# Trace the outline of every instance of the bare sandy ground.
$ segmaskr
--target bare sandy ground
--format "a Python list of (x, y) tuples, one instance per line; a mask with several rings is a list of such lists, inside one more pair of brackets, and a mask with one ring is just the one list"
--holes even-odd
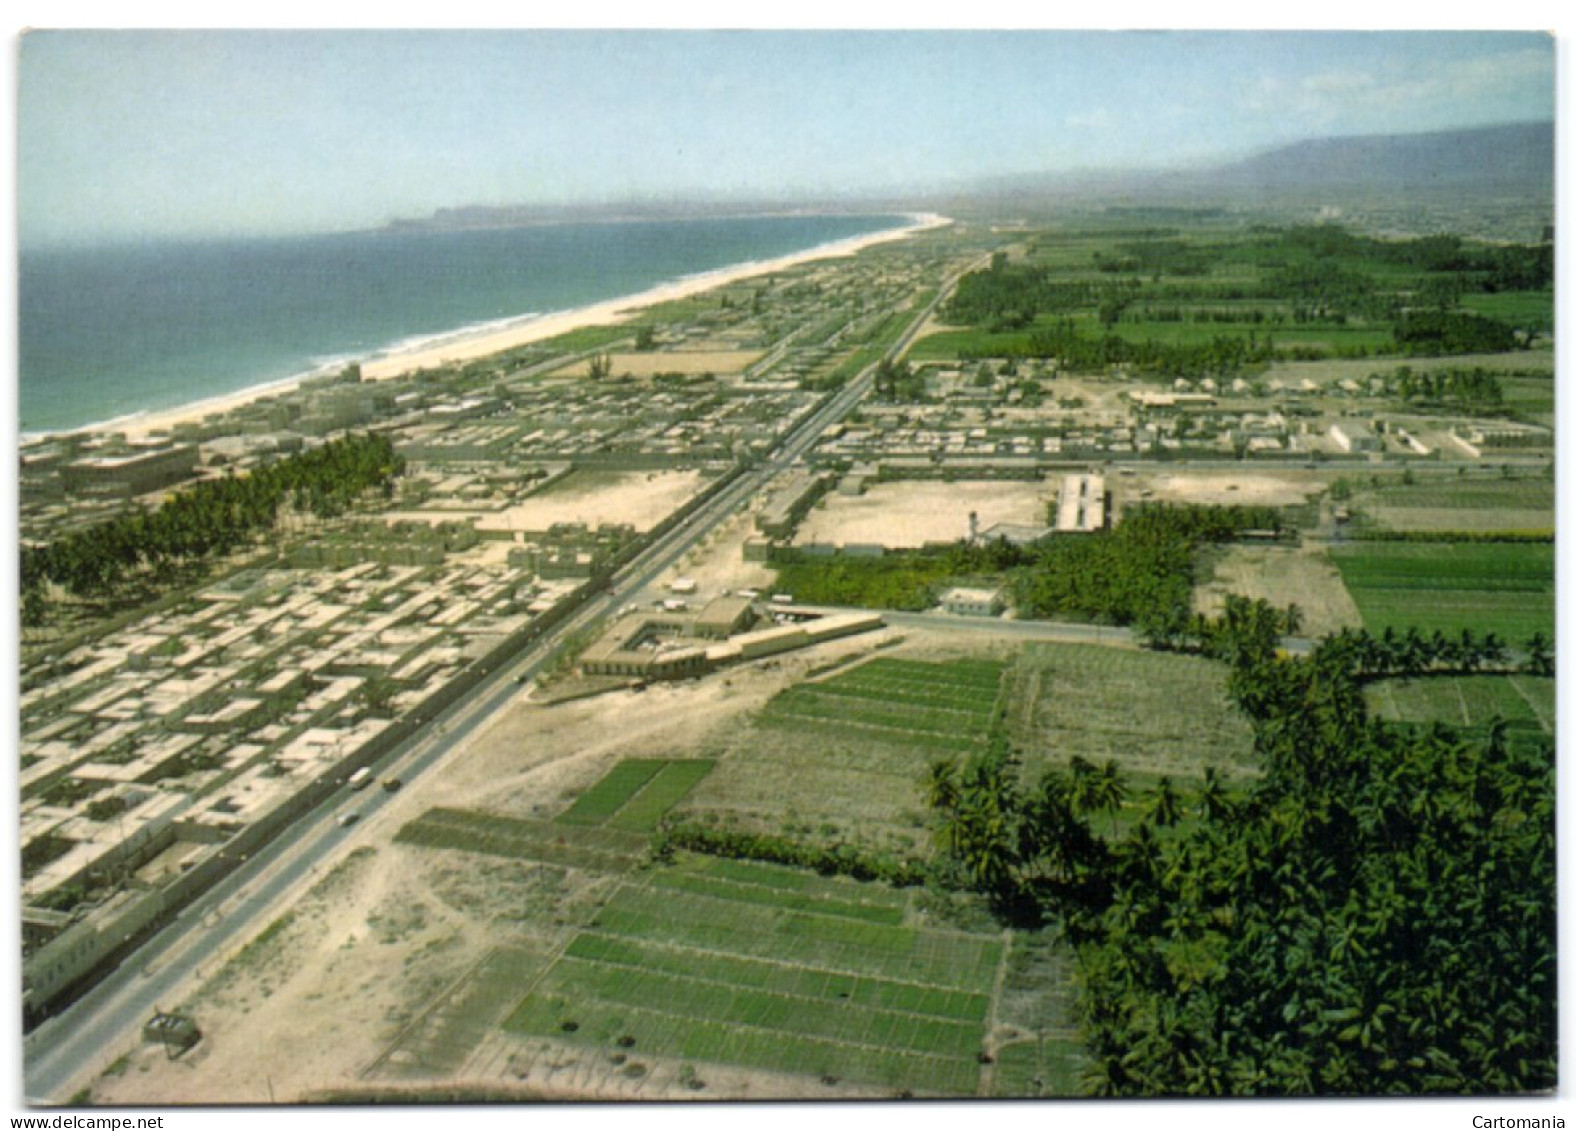
[[(386, 379), (422, 369), (480, 358), (593, 325), (618, 324), (646, 308), (816, 260), (850, 256), (866, 248), (950, 224), (951, 220), (935, 214), (914, 215), (913, 223), (897, 229), (851, 238), (775, 259), (742, 264), (664, 284), (639, 293), (469, 335), (458, 335), (443, 342), (362, 361), (362, 376), (369, 380)], [(105, 428), (137, 438), (171, 429), (175, 424), (233, 410), (260, 397), (290, 391), (301, 383), (298, 377), (165, 410), (109, 422)]]
[(969, 512), (976, 512), (981, 531), (996, 523), (1045, 524), (1047, 502), (1055, 498), (1056, 486), (1050, 483), (1007, 481), (905, 481), (871, 486), (862, 497), (828, 494), (800, 525), (794, 543), (877, 543), (889, 547), (917, 547), (928, 541), (953, 541), (969, 536)]
[(736, 591), (743, 589), (769, 590), (775, 580), (775, 572), (761, 562), (746, 561), (742, 555), (745, 541), (756, 534), (751, 511), (743, 510), (717, 529), (670, 568), (661, 580), (664, 585), (681, 577), (695, 581), (697, 586), (696, 602), (721, 595), (724, 590)]
[(500, 531), (544, 531), (557, 523), (583, 523), (593, 528), (605, 524), (628, 524), (643, 532), (681, 505), (703, 487), (705, 477), (697, 470), (682, 471), (574, 472), (544, 492), (506, 509), (469, 512), (461, 510), (428, 511), (424, 510), (390, 511), (384, 516), (389, 523), (412, 520), (433, 523), (463, 521), (475, 515), (477, 529)]
[(1343, 583), (1338, 570), (1321, 549), (1310, 547), (1236, 545), (1222, 548), (1211, 581), (1195, 589), (1195, 606), (1199, 612), (1214, 616), (1223, 610), (1227, 593), (1265, 600), (1280, 608), (1295, 602), (1305, 618), (1301, 636), (1320, 637), (1348, 627), (1361, 628), (1361, 615)]
[[(413, 784), (261, 922), (285, 922), (212, 966), (170, 1006), (189, 1010), (206, 1034), (195, 1050), (173, 1062), (158, 1048), (133, 1043), (105, 1051), (110, 1070), (93, 1080), (94, 1105), (302, 1102), (328, 1091), (377, 1088), (386, 1083), (370, 1070), (403, 1039), (413, 1021), (466, 979), (496, 946), (534, 948), (546, 960), (618, 880), (576, 871), (394, 843), (398, 828), (435, 805), (471, 808), (524, 818), (551, 817), (623, 757), (690, 756), (816, 664), (874, 648), (875, 636), (851, 638), (699, 680), (544, 707), (522, 694), (424, 779)], [(494, 1032), (477, 1045), (458, 1072), (437, 1073), (431, 1081), (581, 1098), (833, 1098), (817, 1081), (710, 1065), (698, 1066), (707, 1088), (697, 1092), (680, 1082), (677, 1064), (656, 1063), (643, 1085), (600, 1066), (587, 1051)], [(420, 1087), (419, 1073), (394, 1087)], [(525, 1062), (533, 1066), (525, 1083), (519, 1077)], [(855, 1095), (845, 1084), (835, 1096)]]
[(1151, 491), (1154, 501), (1224, 505), (1290, 506), (1302, 504), (1325, 488), (1324, 479), (1315, 476), (1290, 472), (1282, 474), (1252, 474), (1234, 470), (1215, 473), (1178, 474), (1164, 473), (1142, 473), (1138, 476), (1107, 480), (1108, 485), (1121, 492), (1125, 501), (1130, 501), (1138, 489)]

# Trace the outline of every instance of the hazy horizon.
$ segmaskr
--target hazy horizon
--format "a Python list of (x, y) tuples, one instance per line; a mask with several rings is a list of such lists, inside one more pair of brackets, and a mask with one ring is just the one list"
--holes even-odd
[(892, 198), (953, 191), (972, 181), (1045, 172), (1140, 169), (1223, 160), (1314, 137), (1413, 133), (1553, 119), (1555, 39), (1526, 32), (1175, 32), (241, 31), (34, 31), (22, 37), (19, 71), (19, 239), (24, 248), (154, 238), (277, 235), (364, 229), (456, 208), (890, 203)]

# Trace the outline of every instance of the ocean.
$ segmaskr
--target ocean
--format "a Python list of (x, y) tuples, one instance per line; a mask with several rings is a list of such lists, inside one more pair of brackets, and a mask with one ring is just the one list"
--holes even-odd
[(383, 231), (262, 239), (182, 242), (25, 251), (19, 256), (19, 428), (24, 434), (79, 428), (142, 412), (161, 410), (343, 365), (446, 335), (634, 294), (666, 282), (742, 263), (776, 258), (847, 238), (903, 226), (906, 216), (779, 216), (672, 221), (580, 223), (493, 230)]

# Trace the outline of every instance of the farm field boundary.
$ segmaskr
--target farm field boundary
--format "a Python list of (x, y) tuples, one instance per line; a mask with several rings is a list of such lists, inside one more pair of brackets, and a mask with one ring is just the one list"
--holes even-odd
[(792, 869), (681, 855), (676, 864), (620, 888), (503, 1023), (511, 1032), (600, 1048), (610, 1057), (641, 1055), (758, 1067), (819, 1077), (829, 1089), (844, 1080), (866, 1086), (965, 1096), (978, 1092), (985, 1022), (1003, 947), (999, 938), (904, 926), (907, 896), (882, 886), (804, 874)]
[(1517, 644), (1539, 631), (1551, 636), (1554, 625), (1554, 548), (1551, 544), (1524, 543), (1485, 544), (1444, 542), (1368, 542), (1331, 547), (1330, 553), (1370, 632), (1410, 628), (1456, 635), (1466, 628), (1480, 635), (1491, 631)]
[(518, 860), (529, 860), (590, 870), (618, 873), (632, 868), (645, 858), (649, 840), (644, 834), (602, 826), (565, 826), (550, 822), (498, 816), (476, 811), (434, 808), (402, 827), (395, 838), (396, 842), (424, 847), (468, 851)]
[(624, 759), (555, 819), (560, 823), (574, 825), (609, 826), (636, 831), (653, 831), (666, 811), (685, 797), (713, 767), (714, 761), (702, 759), (673, 760), (651, 759)]

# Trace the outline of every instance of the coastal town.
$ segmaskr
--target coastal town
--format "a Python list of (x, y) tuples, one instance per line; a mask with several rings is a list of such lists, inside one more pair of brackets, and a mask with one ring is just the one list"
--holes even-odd
[[(1235, 317), (1281, 341), (1249, 359), (1080, 362), (1069, 330), (1054, 348), (973, 315), (987, 288), (1058, 270), (1100, 304), (1103, 255), (1153, 256), (1152, 277), (1190, 286), (1182, 250), (1303, 241), (1311, 229), (1208, 216), (1134, 236), (1130, 218), (1093, 211), (1057, 225), (926, 218), (903, 237), (557, 323), (552, 335), (348, 368), (221, 407), (28, 440), (20, 449), (22, 546), (45, 547), (358, 435), (386, 445), (393, 473), (339, 511), (287, 497), (267, 531), (169, 578), (138, 575), (136, 603), (47, 578), (23, 622), (21, 715), (24, 1007), (37, 1030), (29, 1068), (100, 1104), (233, 1099), (343, 1100), (460, 1084), (477, 1096), (637, 1098), (1068, 1094), (1086, 1068), (1056, 947), (1026, 933), (1010, 958), (967, 891), (913, 883), (930, 838), (921, 781), (937, 750), (976, 755), (1000, 727), (1036, 763), (1086, 765), (1121, 754), (1136, 781), (1224, 781), (1241, 792), (1261, 777), (1208, 642), (1250, 600), (1274, 615), (1282, 658), (1332, 634), (1396, 634), (1409, 617), (1450, 638), (1431, 687), (1457, 686), (1445, 714), (1417, 681), (1380, 680), (1372, 708), (1395, 723), (1480, 726), (1510, 702), (1528, 750), (1552, 742), (1552, 573), (1540, 574), (1553, 527), (1552, 325), (1525, 294), (1504, 347), (1396, 350), (1386, 324), (1273, 298)], [(698, 986), (777, 978), (808, 958), (738, 924), (704, 940), (699, 923), (764, 901), (775, 883), (802, 893), (770, 914), (869, 923), (953, 964), (883, 967), (875, 934), (828, 968), (886, 1001), (808, 1006), (779, 1062), (772, 1021), (708, 1012)], [(1181, 610), (1046, 596), (1057, 556), (1094, 552), (1155, 511), (1226, 514), (1234, 524), (1180, 580)], [(1406, 548), (1410, 539), (1449, 557), (1486, 543), (1527, 562), (1529, 583), (1502, 605), (1494, 584), (1433, 579), (1434, 593), (1497, 617), (1487, 631), (1455, 606), (1398, 610), (1365, 580), (1363, 555)], [(163, 993), (203, 1035), (177, 1060), (154, 1054), (147, 1034), (71, 1046), (55, 1021), (110, 983)], [(695, 998), (663, 1011), (591, 976), (613, 962), (667, 972)], [(1089, 324), (1166, 323), (1166, 302), (1122, 291)], [(777, 847), (721, 871), (736, 838), (787, 835), (813, 867), (802, 881)], [(896, 1011), (916, 1027), (851, 1031)], [(1137, 799), (1111, 809), (1110, 826), (1137, 820)], [(1187, 315), (1228, 324), (1216, 298)]]

